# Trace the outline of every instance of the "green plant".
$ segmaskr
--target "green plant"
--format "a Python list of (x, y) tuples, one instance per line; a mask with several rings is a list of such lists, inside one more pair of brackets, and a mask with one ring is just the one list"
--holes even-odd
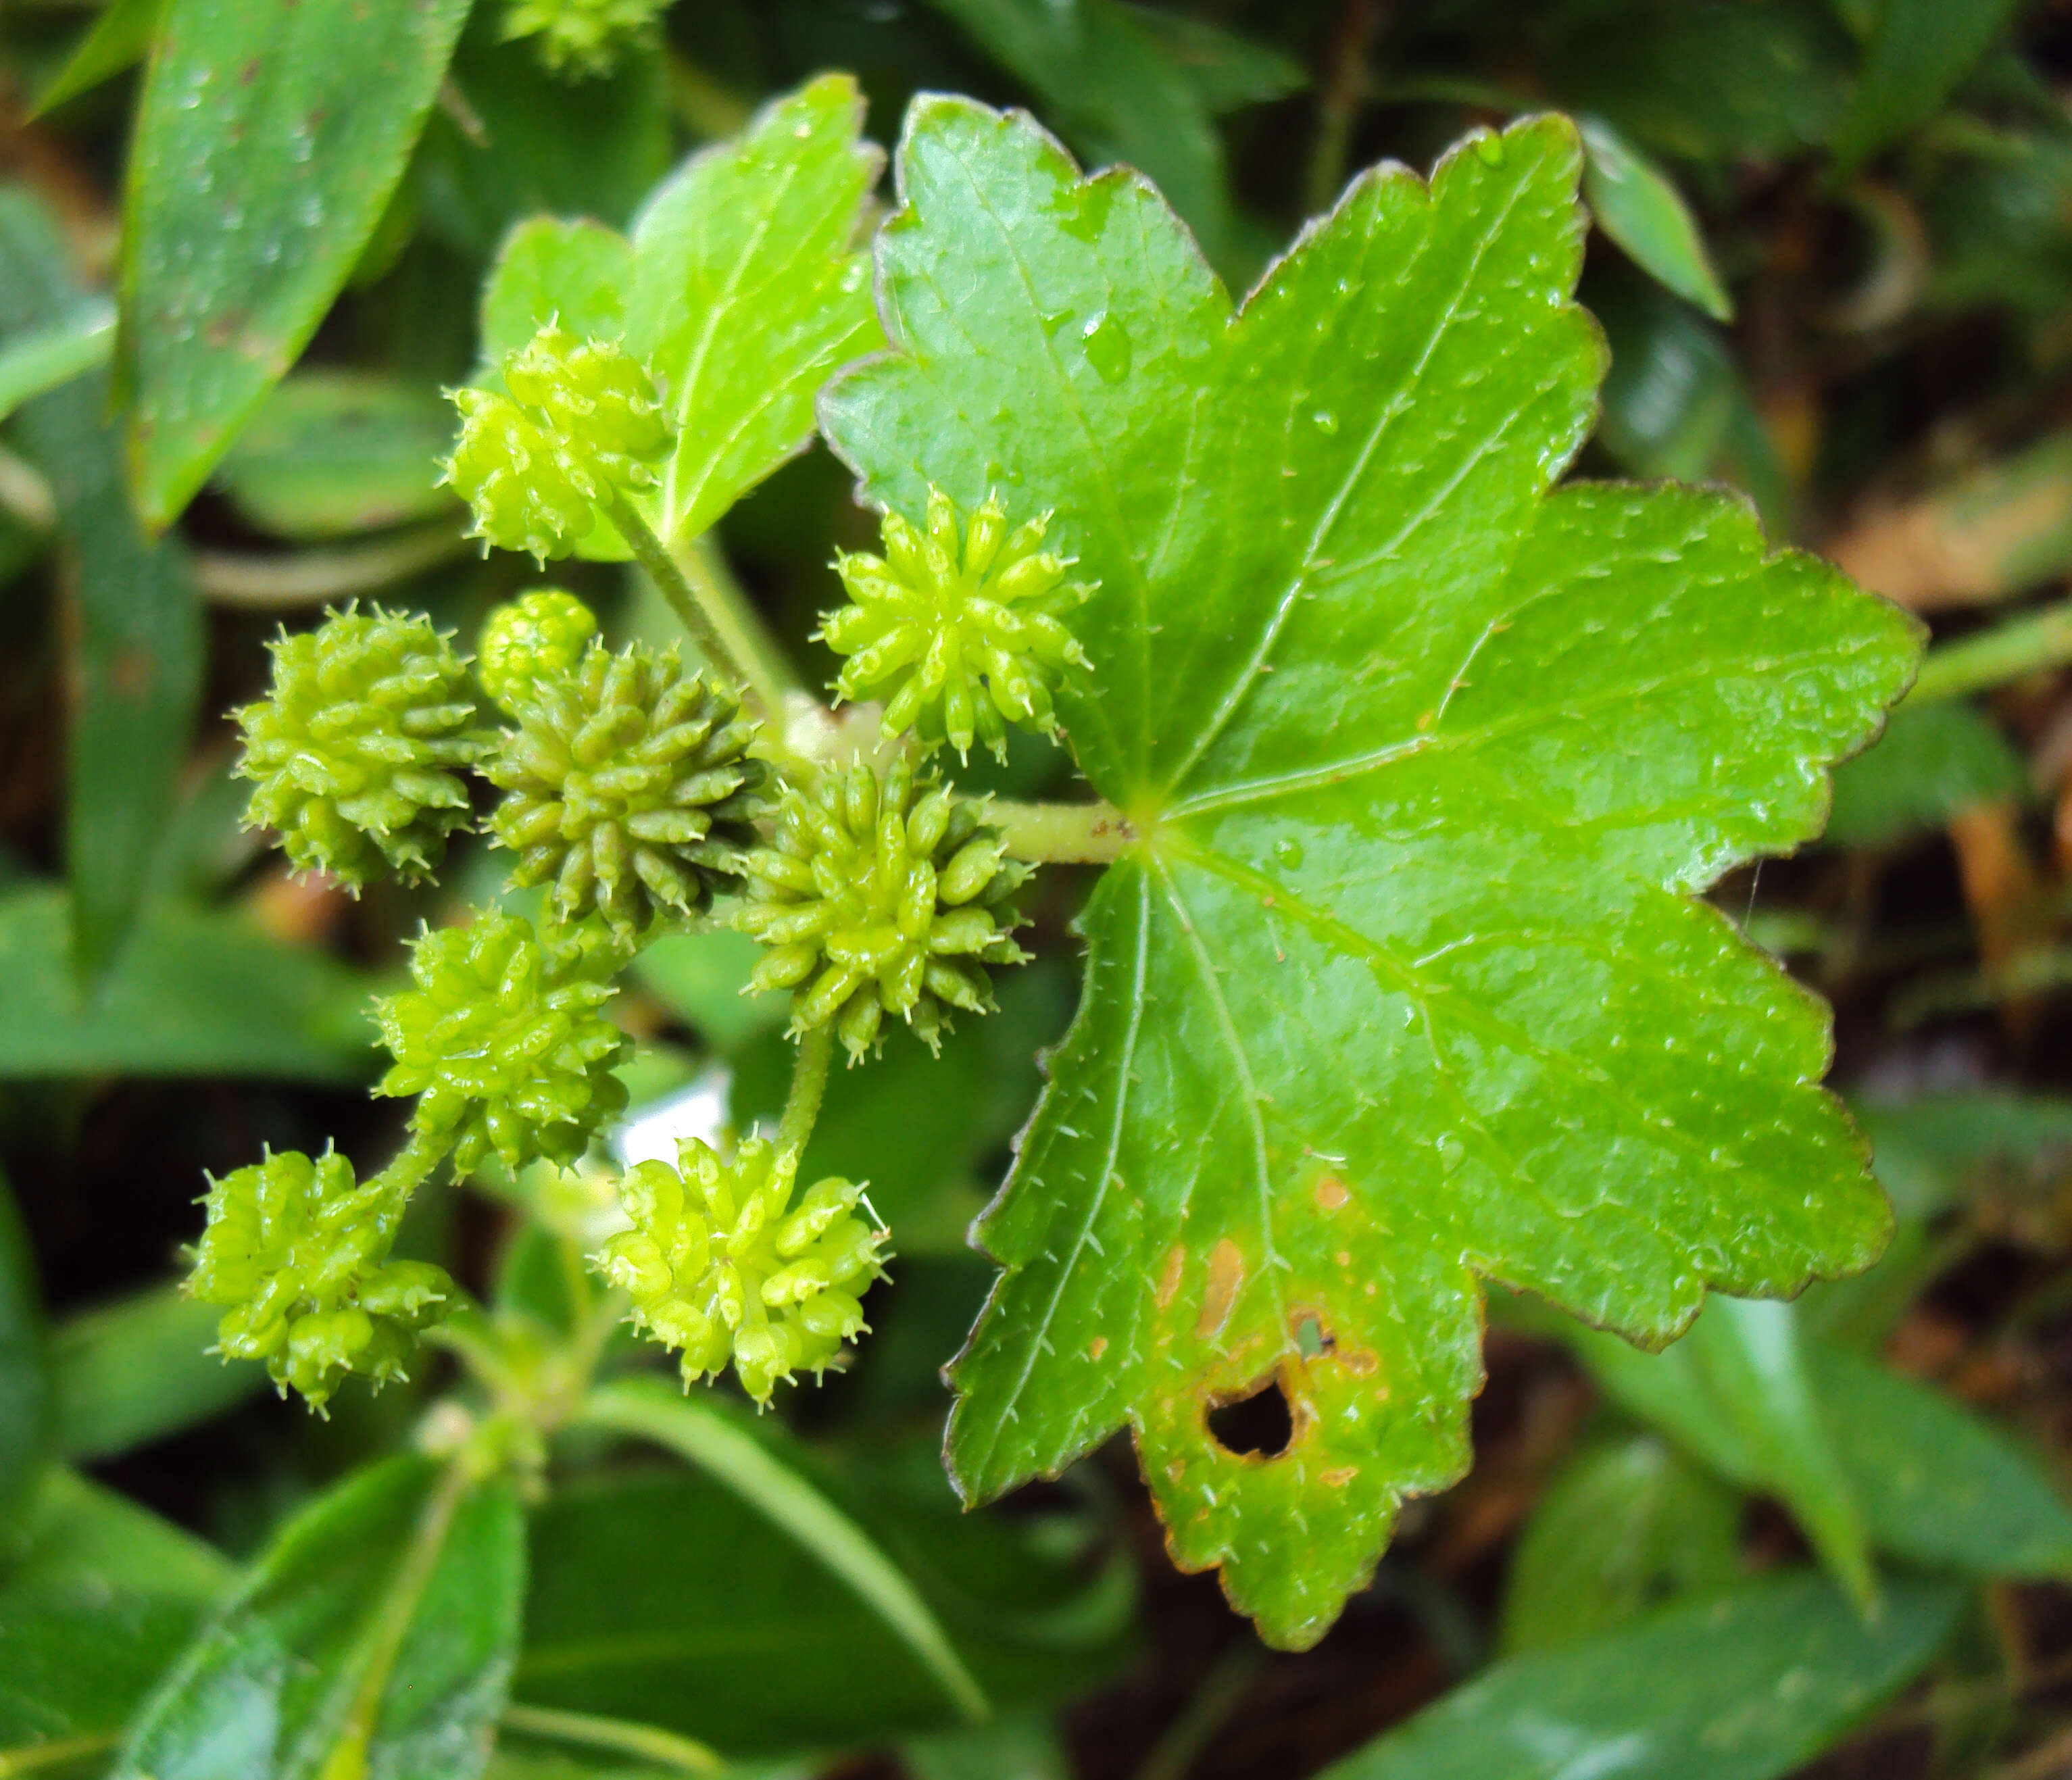
[[(1109, 1678), (1155, 1616), (1136, 1615), (1125, 1542), (1103, 1536), (1138, 1507), (1248, 1621), (1146, 1754), (1146, 1779), (1242, 1766), (1213, 1733), (1254, 1679), (1253, 1635), (1326, 1675), (1375, 1604), (1413, 1621), (1462, 1685), (1334, 1773), (1782, 1775), (1932, 1663), (1960, 1678), (1920, 1702), (1941, 1772), (2007, 1740), (2008, 1703), (2055, 1671), (1975, 1591), (2072, 1576), (2072, 1515), (2044, 1468), (1946, 1392), (1876, 1357), (1929, 1281), (2006, 1231), (2050, 1227), (2026, 1198), (1959, 1225), (1954, 1182), (2049, 1159), (2072, 1127), (2052, 1103), (1862, 1115), (1826, 1085), (1827, 1005), (1782, 956), (1807, 946), (1838, 985), (1873, 919), (1876, 853), (1896, 830), (1949, 820), (1984, 976), (1909, 983), (1932, 1016), (2000, 997), (2010, 1046), (2046, 990), (2057, 915), (2012, 892), (2043, 716), (1963, 701), (2068, 659), (2055, 608), (1934, 652), (1922, 626), (1790, 536), (1777, 281), (1803, 244), (1745, 239), (1715, 264), (1680, 179), (1705, 206), (1774, 175), (1795, 214), (1885, 203), (2036, 97), (1923, 1), (1535, 7), (1516, 44), (1469, 69), (1437, 25), (1393, 19), (1403, 77), (1367, 62), (1374, 8), (1332, 14), (1284, 255), (1222, 164), (1248, 138), (1215, 121), (1305, 80), (1194, 11), (1115, 0), (933, 0), (1093, 161), (1024, 112), (924, 90), (904, 104), (891, 192), (855, 80), (824, 74), (766, 101), (714, 23), (644, 2), (308, 0), (241, 25), (199, 0), (118, 0), (52, 91), (149, 44), (116, 321), (65, 270), (39, 200), (0, 190), (0, 582), (17, 528), (57, 526), (72, 619), (70, 890), (0, 884), (0, 1074), (125, 1071), (368, 1087), (371, 1104), (290, 1093), (209, 1122), (209, 1176), (182, 1285), (68, 1320), (53, 1346), (0, 1196), (0, 1772), (597, 1780), (891, 1745), (923, 1780), (963, 1771), (1064, 1779), (1045, 1714)], [(78, 1470), (272, 1384), (220, 1526), (263, 1520), (235, 1580), (212, 1548)], [(185, 753), (204, 647), (193, 590), (300, 606), (267, 646), (271, 683), (176, 816), (114, 759)], [(1403, 1508), (1461, 1482), (1486, 1367), (1520, 1345), (1557, 1379), (1474, 1508), (1400, 1536)], [(1775, 926), (1759, 863), (1815, 841), (1832, 790), (1848, 881), (1783, 894), (1800, 926)], [(1428, 175), (1366, 159), (1375, 119), (1470, 113)], [(1748, 1500), (1780, 1503), (1818, 1561), (1749, 1575)], [(1761, 409), (1713, 330), (1765, 290)], [(1476, 1603), (1485, 1526), (1524, 1517), (1498, 1615)], [(208, 684), (257, 684), (258, 642), (225, 618)], [(2048, 439), (1992, 486), (2033, 524)], [(1980, 68), (1979, 116), (1942, 111), (1933, 63)], [(1074, 1467), (1126, 1429), (1142, 1482)], [(1733, 102), (1663, 101), (1695, 55)], [(0, 1097), (0, 1138), (73, 1111)], [(2049, 1327), (2048, 1285), (2025, 1289), (2008, 1326)]]

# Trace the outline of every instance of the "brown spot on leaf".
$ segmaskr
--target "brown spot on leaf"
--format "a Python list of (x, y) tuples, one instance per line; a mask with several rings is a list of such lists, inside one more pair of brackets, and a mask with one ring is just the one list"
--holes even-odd
[(1349, 1483), (1358, 1475), (1358, 1466), (1348, 1466), (1326, 1470), (1320, 1474), (1320, 1481), (1326, 1486), (1334, 1488), (1340, 1488)]
[(1350, 1195), (1344, 1184), (1334, 1175), (1326, 1174), (1319, 1178), (1314, 1190), (1316, 1202), (1326, 1211), (1334, 1211), (1347, 1202)]
[(1217, 1334), (1227, 1322), (1247, 1273), (1244, 1255), (1230, 1237), (1221, 1238), (1208, 1256), (1206, 1284), (1200, 1315), (1194, 1331), (1197, 1339), (1207, 1339)]
[(1093, 1338), (1089, 1349), (1089, 1358), (1097, 1361), (1106, 1350), (1109, 1344), (1106, 1336), (1097, 1335)]
[(1154, 1293), (1155, 1303), (1161, 1309), (1169, 1305), (1177, 1292), (1182, 1278), (1186, 1256), (1185, 1244), (1175, 1244), (1166, 1258), (1162, 1274)]
[(109, 668), (109, 682), (112, 691), (124, 699), (140, 699), (148, 695), (154, 677), (152, 660), (148, 652), (133, 644), (122, 647), (111, 659)]

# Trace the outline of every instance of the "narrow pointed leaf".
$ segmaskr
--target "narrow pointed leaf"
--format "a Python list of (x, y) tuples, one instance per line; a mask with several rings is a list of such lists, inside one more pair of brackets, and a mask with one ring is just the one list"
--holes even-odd
[(470, 1780), (486, 1766), (518, 1640), (524, 1568), (522, 1520), (508, 1479), (473, 1486), (418, 1458), (399, 1458), (357, 1474), (298, 1515), (277, 1537), (243, 1586), (172, 1669), (134, 1727), (113, 1771), (122, 1780), (176, 1774), (253, 1780), (306, 1780), (371, 1773), (393, 1780)]
[(469, 0), (167, 0), (136, 125), (125, 219), (117, 388), (130, 411), (130, 476), (146, 524), (163, 527), (185, 506), (269, 389), (292, 365), (347, 277), (389, 200), (450, 57)]
[(32, 1252), (6, 1178), (0, 1175), (0, 1539), (10, 1535), (50, 1450), (52, 1423), (49, 1355)]
[[(1553, 483), (1585, 435), (1605, 363), (1597, 331), (1568, 301), (1581, 255), (1580, 142), (1565, 120), (1538, 118), (1462, 145), (1426, 184), (1399, 167), (1364, 174), (1236, 313), (1170, 212), (1132, 175), (1087, 179), (1027, 120), (927, 98), (911, 111), (898, 166), (904, 209), (879, 234), (879, 290), (894, 353), (849, 372), (823, 398), (823, 425), (875, 502), (919, 519), (932, 484), (967, 506), (1001, 491), (1014, 519), (1054, 508), (1054, 538), (1098, 590), (1074, 621), (1098, 675), (1059, 701), (1081, 768), (1139, 833), (1087, 907), (1087, 989), (1007, 1185), (978, 1233), (1006, 1269), (956, 1371), (952, 1468), (974, 1498), (1052, 1473), (1127, 1422), (1183, 1565), (1220, 1565), (1230, 1594), (1279, 1643), (1313, 1642), (1370, 1571), (1404, 1494), (1441, 1487), (1466, 1468), (1465, 1406), (1478, 1383), (1482, 1281), (1497, 1278), (1657, 1345), (1689, 1321), (1709, 1285), (1753, 1295), (1861, 1268), (1879, 1252), (1889, 1218), (1846, 1118), (1817, 1084), (1828, 1060), (1826, 1013), (1694, 894), (1734, 863), (1805, 841), (1824, 816), (1827, 765), (1865, 742), (1914, 668), (1918, 627), (1808, 557), (1770, 551), (1745, 508), (1709, 492)], [(1210, 1434), (1213, 1408), (1268, 1385), (1289, 1397), (1294, 1436), (1279, 1457), (1231, 1453)]]
[(1598, 224), (1641, 267), (1667, 288), (1720, 321), (1731, 320), (1733, 306), (1712, 264), (1696, 219), (1671, 179), (1612, 125), (1598, 117), (1578, 123), (1587, 154), (1583, 192)]

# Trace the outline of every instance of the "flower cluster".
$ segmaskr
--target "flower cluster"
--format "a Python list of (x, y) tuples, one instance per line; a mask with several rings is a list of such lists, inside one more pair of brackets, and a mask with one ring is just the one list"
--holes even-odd
[(533, 681), (518, 719), (484, 772), (507, 793), (493, 817), (497, 840), (517, 854), (515, 886), (552, 885), (553, 912), (565, 923), (597, 913), (623, 942), (631, 943), (664, 911), (686, 915), (705, 909), (716, 890), (737, 888), (742, 854), (755, 841), (751, 822), (765, 812), (768, 766), (745, 752), (757, 732), (734, 693), (697, 674), (685, 674), (675, 647), (658, 653), (638, 644), (615, 653), (593, 642), (577, 669)]
[(422, 1138), (451, 1149), (456, 1179), (474, 1172), (493, 1153), (512, 1170), (538, 1155), (565, 1165), (578, 1157), (601, 1124), (624, 1108), (626, 1091), (612, 1071), (628, 1047), (623, 1034), (600, 1010), (614, 990), (574, 954), (550, 955), (522, 917), (485, 911), (470, 927), (428, 931), (415, 943), (411, 964), (416, 987), (376, 1002), (376, 1015), (394, 1063), (376, 1088), (383, 1096), (420, 1096), (412, 1125)]
[(502, 35), (506, 40), (534, 38), (541, 61), (551, 72), (572, 78), (598, 77), (610, 73), (625, 51), (652, 35), (655, 22), (669, 0), (514, 0), (506, 11)]
[(473, 511), (475, 535), (498, 548), (528, 552), (540, 560), (566, 555), (595, 530), (598, 507), (656, 485), (652, 464), (665, 454), (672, 440), (652, 382), (640, 363), (615, 342), (578, 339), (551, 322), (504, 362), (502, 377), (508, 395), (475, 387), (452, 393), (464, 422), (446, 478)]
[(226, 1311), (219, 1325), (220, 1350), (228, 1357), (263, 1362), (283, 1394), (290, 1386), (320, 1409), (347, 1374), (358, 1372), (378, 1383), (401, 1376), (417, 1335), (455, 1296), (452, 1280), (435, 1264), (388, 1259), (406, 1197), (380, 1175), (359, 1185), (349, 1160), (328, 1151), (316, 1160), (298, 1152), (278, 1153), (212, 1182), (204, 1200), (208, 1218), (187, 1285), (191, 1296)]
[(882, 524), (886, 556), (841, 553), (834, 564), (853, 603), (824, 616), (821, 636), (845, 661), (837, 685), (845, 699), (884, 698), (883, 733), (890, 738), (912, 727), (925, 743), (948, 740), (964, 757), (976, 738), (1003, 757), (1008, 723), (1055, 736), (1053, 695), (1068, 664), (1087, 665), (1087, 657), (1061, 618), (1089, 597), (1090, 587), (1066, 577), (1069, 561), (1041, 548), (1050, 516), (1041, 515), (1009, 532), (1001, 503), (991, 497), (964, 524), (947, 495), (931, 491), (924, 530), (887, 512)]
[(838, 1355), (843, 1342), (865, 1330), (860, 1296), (883, 1272), (885, 1233), (853, 1215), (862, 1189), (838, 1178), (817, 1182), (792, 1206), (793, 1169), (766, 1140), (750, 1139), (729, 1165), (696, 1139), (681, 1144), (677, 1167), (656, 1160), (637, 1164), (621, 1182), (621, 1204), (634, 1227), (609, 1239), (594, 1260), (599, 1270), (631, 1295), (633, 1321), (667, 1346), (680, 1350), (684, 1383), (720, 1372), (731, 1361), (742, 1386), (758, 1404), (767, 1403), (777, 1381), (807, 1370), (818, 1376)]
[(330, 872), (355, 891), (386, 867), (411, 880), (427, 875), (442, 858), (448, 835), (469, 821), (469, 795), (458, 771), (479, 760), (487, 739), (475, 730), (466, 664), (427, 618), (383, 611), (333, 611), (316, 631), (280, 637), (269, 646), (274, 662), (269, 697), (236, 713), (245, 744), (236, 772), (256, 782), (245, 824), (276, 828), (289, 859), (300, 870)]
[(1027, 866), (1006, 858), (1001, 834), (985, 823), (980, 808), (931, 779), (917, 781), (911, 763), (900, 759), (879, 775), (860, 762), (845, 773), (828, 773), (813, 794), (788, 788), (782, 800), (773, 845), (756, 849), (746, 860), (750, 899), (736, 923), (769, 946), (752, 976), (755, 989), (791, 989), (794, 1032), (832, 1022), (854, 1062), (878, 1044), (883, 1015), (902, 1017), (932, 1048), (947, 1021), (946, 1005), (980, 1013), (992, 1005), (988, 965), (1023, 962), (1026, 956), (1009, 936), (1018, 920), (1008, 900), (1029, 874)]
[(475, 672), (483, 689), (500, 708), (515, 717), (528, 698), (535, 682), (561, 676), (576, 666), (598, 628), (595, 617), (583, 602), (564, 590), (538, 589), (494, 609), (483, 625), (479, 640)]

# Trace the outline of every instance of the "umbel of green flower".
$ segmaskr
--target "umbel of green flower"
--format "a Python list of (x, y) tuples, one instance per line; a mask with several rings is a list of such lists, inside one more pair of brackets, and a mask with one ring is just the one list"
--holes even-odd
[(442, 1314), (455, 1294), (451, 1279), (436, 1264), (388, 1259), (407, 1196), (380, 1175), (358, 1185), (349, 1160), (328, 1151), (314, 1160), (298, 1152), (268, 1153), (262, 1161), (212, 1181), (204, 1199), (208, 1220), (186, 1289), (197, 1300), (225, 1309), (217, 1330), (220, 1349), (227, 1357), (262, 1362), (282, 1394), (291, 1386), (319, 1410), (347, 1374), (357, 1372), (379, 1383), (402, 1376), (419, 1331)]
[(638, 643), (615, 653), (593, 642), (575, 671), (533, 681), (513, 728), (483, 770), (506, 794), (493, 818), (496, 839), (518, 856), (511, 881), (519, 886), (552, 885), (552, 910), (562, 923), (574, 923), (595, 911), (623, 940), (631, 940), (664, 911), (686, 915), (704, 910), (716, 891), (738, 888), (742, 853), (755, 841), (752, 822), (767, 810), (767, 764), (746, 754), (757, 730), (734, 692), (698, 673), (685, 673), (674, 645), (659, 653)]
[(427, 931), (413, 945), (411, 969), (416, 987), (376, 1002), (383, 1040), (395, 1060), (375, 1090), (384, 1096), (419, 1096), (411, 1124), (421, 1139), (451, 1149), (456, 1179), (474, 1172), (493, 1153), (512, 1170), (539, 1156), (564, 1165), (576, 1160), (600, 1124), (623, 1109), (626, 1090), (611, 1072), (628, 1046), (623, 1034), (600, 1010), (614, 991), (575, 951), (549, 954), (524, 918), (485, 911), (467, 927)]
[(480, 631), (475, 668), (477, 678), (492, 701), (508, 714), (516, 715), (536, 681), (565, 674), (582, 660), (586, 647), (598, 630), (594, 615), (578, 598), (561, 589), (545, 587), (493, 608)]
[(269, 696), (236, 712), (245, 743), (236, 772), (256, 782), (245, 825), (276, 828), (289, 859), (299, 870), (329, 872), (354, 891), (386, 867), (411, 880), (427, 875), (442, 859), (448, 836), (470, 820), (469, 797), (459, 771), (480, 758), (487, 738), (475, 729), (466, 664), (426, 616), (383, 611), (333, 611), (315, 631), (281, 635), (269, 646), (274, 662)]
[(594, 1264), (632, 1299), (631, 1319), (664, 1345), (680, 1350), (685, 1384), (733, 1365), (743, 1387), (758, 1404), (767, 1403), (777, 1381), (806, 1370), (820, 1375), (848, 1340), (866, 1330), (859, 1298), (883, 1271), (885, 1233), (854, 1215), (861, 1187), (832, 1177), (816, 1183), (792, 1206), (793, 1167), (759, 1137), (743, 1145), (730, 1165), (694, 1138), (681, 1144), (676, 1167), (654, 1160), (637, 1164), (621, 1181), (620, 1204), (634, 1227), (607, 1239)]
[(1022, 963), (1027, 956), (1009, 935), (1018, 920), (1008, 901), (1030, 869), (1005, 857), (1004, 841), (976, 805), (931, 779), (917, 779), (911, 762), (900, 758), (879, 775), (863, 763), (824, 775), (816, 791), (786, 790), (771, 844), (747, 855), (748, 900), (736, 923), (769, 947), (752, 974), (753, 988), (792, 989), (791, 1026), (796, 1034), (832, 1022), (854, 1063), (878, 1042), (883, 1015), (902, 1017), (933, 1049), (952, 1006), (981, 1013), (993, 1006), (987, 965)]
[(535, 38), (539, 59), (549, 71), (573, 78), (598, 77), (610, 73), (626, 50), (652, 35), (652, 25), (669, 0), (514, 0), (507, 10), (502, 35), (506, 40)]
[(954, 505), (939, 490), (931, 490), (924, 530), (892, 512), (882, 522), (886, 556), (839, 553), (835, 565), (853, 603), (824, 616), (820, 634), (836, 652), (847, 657), (837, 684), (842, 698), (884, 698), (883, 733), (890, 738), (912, 728), (925, 743), (948, 740), (964, 757), (976, 738), (1003, 757), (1007, 724), (1055, 735), (1053, 694), (1068, 664), (1088, 665), (1087, 658), (1061, 619), (1088, 597), (1090, 587), (1067, 578), (1069, 561), (1041, 548), (1050, 516), (1039, 516), (1009, 532), (1002, 504), (991, 496), (963, 524)]
[(595, 529), (598, 507), (656, 483), (651, 464), (667, 453), (672, 438), (651, 379), (639, 362), (615, 342), (578, 339), (550, 322), (525, 347), (508, 356), (501, 370), (508, 394), (474, 387), (452, 392), (463, 425), (445, 477), (473, 511), (475, 535), (498, 548), (528, 552), (540, 560), (565, 555)]

